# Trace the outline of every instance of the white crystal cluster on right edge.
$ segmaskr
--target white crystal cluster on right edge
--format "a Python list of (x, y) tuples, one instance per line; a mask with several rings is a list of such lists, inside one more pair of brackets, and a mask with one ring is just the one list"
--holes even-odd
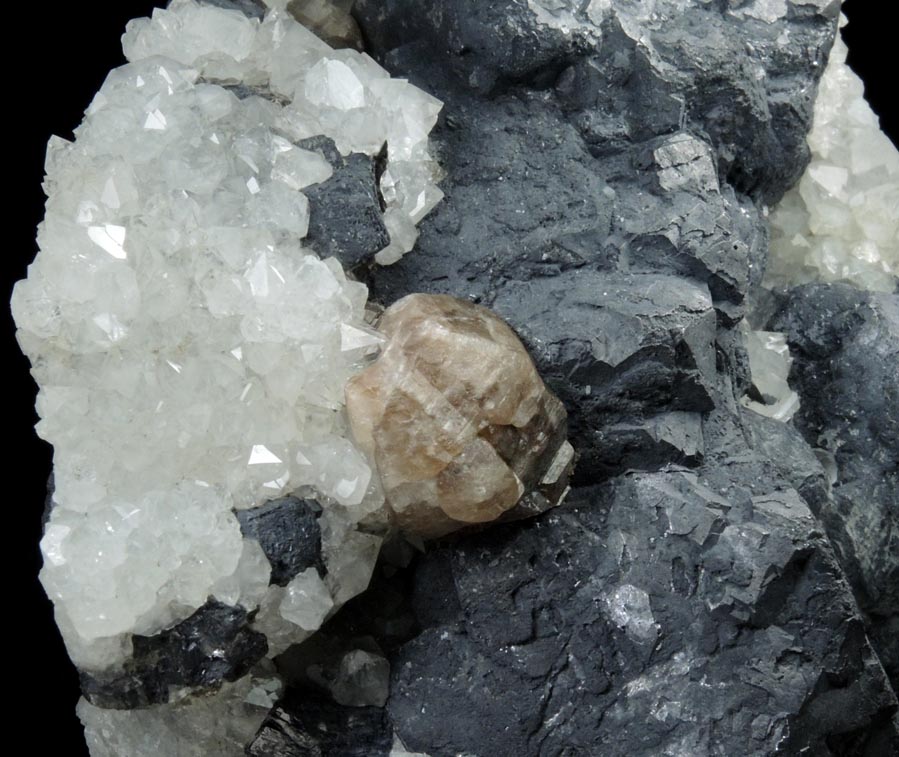
[(821, 82), (814, 114), (814, 125), (808, 139), (813, 159), (798, 186), (791, 190), (771, 213), (771, 247), (765, 284), (770, 287), (787, 286), (818, 281), (848, 281), (862, 288), (878, 291), (892, 291), (899, 275), (899, 151), (880, 129), (878, 119), (865, 100), (863, 83), (846, 64), (848, 48), (838, 36)]

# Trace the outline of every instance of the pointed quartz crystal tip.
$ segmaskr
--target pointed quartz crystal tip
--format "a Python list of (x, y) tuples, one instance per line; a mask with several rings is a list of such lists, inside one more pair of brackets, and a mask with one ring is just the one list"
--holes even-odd
[(425, 538), (437, 538), (468, 525), (534, 515), (558, 504), (565, 495), (574, 455), (567, 439), (567, 416), (563, 405), (545, 386), (525, 348), (510, 327), (490, 310), (449, 296), (416, 294), (403, 298), (385, 312), (378, 327), (389, 340), (377, 361), (348, 382), (346, 389), (347, 409), (355, 441), (375, 460), (388, 503), (401, 529)]

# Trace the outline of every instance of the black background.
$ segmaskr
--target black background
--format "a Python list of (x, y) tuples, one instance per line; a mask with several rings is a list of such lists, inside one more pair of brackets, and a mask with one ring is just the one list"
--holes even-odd
[[(119, 38), (128, 19), (149, 14), (152, 8), (165, 5), (165, 1), (118, 0), (103, 2), (14, 3), (5, 9), (7, 36), (3, 90), (6, 136), (2, 150), (7, 169), (4, 191), (8, 192), (4, 225), (3, 304), (9, 300), (14, 282), (23, 277), (36, 251), (33, 233), (43, 214), (42, 176), (45, 144), (53, 133), (68, 138), (110, 69), (123, 63)], [(21, 753), (38, 755), (52, 748), (69, 757), (87, 755), (74, 709), (78, 694), (77, 678), (53, 623), (51, 606), (37, 580), (42, 509), (52, 450), (33, 433), (35, 387), (29, 376), (27, 360), (17, 351), (9, 308), (3, 305), (3, 342), (9, 445), (4, 461), (5, 479), (12, 485), (2, 515), (6, 587), (14, 590), (1, 596), (5, 642), (0, 650), (6, 698), (22, 711), (7, 721), (6, 743), (23, 738), (32, 744)], [(868, 97), (894, 142), (899, 141), (899, 112), (888, 112), (897, 91), (897, 65), (886, 3), (847, 0), (843, 8), (852, 22), (844, 34), (850, 46), (850, 63), (866, 82)]]

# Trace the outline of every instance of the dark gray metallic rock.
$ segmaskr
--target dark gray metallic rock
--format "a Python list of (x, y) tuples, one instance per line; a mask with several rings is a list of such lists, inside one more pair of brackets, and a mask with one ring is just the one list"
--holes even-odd
[[(747, 294), (759, 285), (767, 253), (767, 228), (761, 213), (746, 192), (768, 199), (780, 193), (804, 168), (809, 113), (803, 100), (789, 119), (772, 104), (778, 97), (771, 87), (791, 84), (812, 95), (834, 31), (834, 9), (798, 8), (777, 25), (760, 22), (748, 4), (726, 11), (716, 3), (654, 3), (655, 16), (640, 17), (634, 3), (612, 2), (610, 15), (575, 3), (553, 3), (555, 11), (537, 14), (538, 3), (522, 0), (482, 3), (457, 0), (448, 3), (362, 0), (355, 9), (375, 53), (392, 69), (439, 95), (446, 105), (433, 139), (447, 177), (442, 185), (447, 197), (421, 224), (417, 249), (393, 267), (370, 270), (372, 298), (386, 305), (412, 292), (450, 293), (493, 307), (523, 336), (544, 375), (569, 412), (573, 441), (581, 456), (576, 480), (583, 485), (632, 468), (651, 470), (673, 463), (696, 466), (704, 454), (698, 414), (710, 409), (709, 387), (718, 380), (716, 328), (734, 326), (744, 314)], [(652, 277), (667, 279), (666, 304), (643, 314), (627, 313)], [(623, 352), (611, 366), (601, 353), (607, 340)], [(773, 41), (786, 27), (794, 44), (779, 52)], [(706, 293), (701, 313), (687, 312), (696, 290)], [(746, 134), (735, 132), (735, 106)], [(759, 83), (760, 69), (770, 70), (770, 81)]]
[(570, 504), (530, 522), (466, 537), (424, 557), (413, 567), (413, 604), (422, 633), (392, 652), (391, 719), (408, 748), (441, 755), (706, 754), (876, 754), (894, 749), (896, 700), (816, 513), (826, 513), (830, 497), (828, 472), (799, 433), (743, 411), (738, 402), (750, 387), (748, 359), (738, 324), (761, 280), (767, 255), (767, 230), (761, 207), (777, 200), (805, 169), (812, 102), (835, 31), (839, 2), (680, 1), (592, 3), (524, 0), (359, 0), (355, 10), (372, 51), (388, 68), (439, 96), (446, 104), (433, 140), (445, 174), (445, 199), (421, 224), (417, 249), (393, 267), (370, 271), (372, 296), (385, 305), (416, 291), (450, 293), (493, 307), (519, 331), (548, 383), (566, 404), (580, 461)]
[(550, 100), (527, 93), (483, 102), (464, 93), (453, 93), (445, 108), (446, 119), (436, 137), (440, 163), (449, 176), (440, 186), (448, 195), (419, 225), (421, 235), (414, 252), (388, 268), (375, 268), (372, 274), (373, 297), (385, 305), (413, 292), (449, 293), (487, 304), (496, 288), (510, 279), (521, 280), (555, 276), (558, 272), (585, 266), (613, 269), (613, 263), (603, 264), (603, 243), (610, 229), (613, 204), (598, 162), (588, 153), (575, 129), (564, 122), (558, 109)]
[[(604, 486), (574, 490), (568, 505), (515, 528), (500, 527), (423, 557), (416, 571), (414, 606), (426, 631), (394, 655), (390, 715), (406, 746), (436, 756), (507, 754), (534, 755), (587, 754), (620, 755), (697, 754), (847, 754), (842, 745), (850, 744), (858, 755), (895, 742), (890, 722), (897, 705), (826, 539), (808, 507), (766, 460), (745, 448), (740, 459), (688, 471), (628, 474)], [(741, 430), (731, 420), (718, 418), (718, 437), (734, 440)]]
[(311, 693), (292, 690), (270, 713), (246, 751), (248, 757), (388, 757), (392, 743), (392, 733), (385, 710), (372, 707), (348, 707), (329, 702)]
[(95, 706), (113, 709), (129, 709), (168, 702), (172, 691), (185, 688), (201, 690), (212, 688), (226, 681), (234, 681), (246, 674), (269, 650), (264, 635), (249, 629), (247, 611), (239, 607), (231, 607), (215, 601), (210, 601), (192, 615), (172, 628), (150, 637), (133, 636), (133, 653), (122, 669), (99, 673), (81, 672), (81, 682), (83, 695)]
[(769, 2), (728, 2), (661, 0), (650, 4), (625, 0), (588, 4), (575, 0), (548, 3), (535, 0), (358, 0), (355, 12), (374, 52), (381, 56), (417, 43), (427, 47), (457, 85), (486, 96), (521, 87), (561, 90), (570, 121), (576, 124), (593, 151), (602, 153), (688, 127), (708, 134), (719, 170), (738, 189), (773, 202), (800, 177), (809, 154), (804, 138), (811, 121), (815, 88), (834, 38), (839, 2), (790, 3), (777, 13)]
[(714, 152), (704, 138), (686, 131), (679, 132), (644, 142), (615, 156), (606, 156), (603, 160), (606, 177), (616, 196), (612, 227), (606, 244), (618, 251), (617, 266), (621, 271), (669, 273), (693, 279), (707, 285), (718, 309), (733, 324), (742, 316), (744, 295), (760, 281), (767, 253), (767, 231), (754, 204), (726, 183), (719, 182)]
[(244, 536), (258, 541), (272, 567), (271, 583), (284, 587), (299, 573), (313, 566), (324, 576), (325, 569), (321, 553), (321, 530), (318, 520), (322, 508), (314, 501), (289, 496), (270, 501), (259, 507), (235, 512)]
[(821, 517), (830, 500), (830, 483), (828, 475), (819, 458), (798, 430), (791, 424), (772, 419), (746, 409), (742, 414), (750, 445), (773, 462), (779, 472), (809, 505), (815, 515)]
[(767, 226), (747, 193), (771, 203), (800, 176), (808, 158), (805, 142), (815, 89), (834, 36), (837, 4), (795, 4), (776, 24), (761, 20), (771, 4), (656, 1), (650, 13), (642, 4), (615, 0), (605, 12), (600, 4), (506, 0), (494, 2), (415, 0), (359, 0), (355, 11), (373, 49), (389, 67), (444, 99), (444, 116), (433, 137), (448, 178), (442, 185), (447, 198), (422, 224), (416, 252), (388, 270), (372, 272), (373, 296), (386, 304), (414, 291), (446, 292), (489, 303), (491, 293), (507, 280), (529, 280), (584, 266), (606, 271), (668, 273), (692, 279), (709, 287), (719, 314), (732, 324), (741, 318), (744, 296), (761, 278), (767, 252)]
[(791, 291), (770, 327), (786, 333), (794, 360), (790, 383), (803, 400), (794, 422), (807, 441), (833, 466), (834, 479), (830, 498), (824, 502), (819, 513), (836, 547), (862, 608), (868, 613), (883, 661), (896, 685), (899, 681), (899, 651), (896, 632), (899, 621), (899, 295), (862, 292), (843, 284), (803, 286)]
[(387, 158), (386, 154), (374, 159), (358, 152), (342, 157), (331, 140), (325, 137), (315, 137), (297, 143), (300, 148), (320, 153), (332, 166), (334, 173), (327, 181), (305, 188), (304, 193), (309, 201), (310, 213), (309, 230), (303, 242), (324, 257), (335, 257), (349, 270), (369, 261), (390, 243), (390, 237), (383, 221), (383, 203), (379, 189), (380, 173)]
[(702, 459), (703, 445), (699, 413), (713, 408), (712, 389), (716, 384), (715, 349), (716, 317), (708, 290), (681, 278), (666, 275), (602, 273), (585, 267), (564, 271), (555, 276), (505, 282), (489, 304), (515, 328), (530, 351), (545, 381), (569, 409), (570, 438), (580, 454), (578, 481), (593, 482), (633, 467), (656, 470), (668, 463), (696, 464)]

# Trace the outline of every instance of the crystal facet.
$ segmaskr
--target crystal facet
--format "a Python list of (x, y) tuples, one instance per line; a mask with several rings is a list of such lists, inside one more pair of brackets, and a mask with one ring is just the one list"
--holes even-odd
[(572, 456), (566, 440), (566, 412), (560, 401), (544, 386), (528, 353), (512, 330), (497, 316), (485, 308), (444, 295), (410, 295), (386, 310), (378, 327), (389, 339), (377, 362), (347, 383), (347, 409), (356, 442), (375, 462), (389, 505), (402, 529), (426, 537), (440, 536), (468, 524), (487, 523), (511, 512), (547, 475), (556, 493), (540, 510), (558, 503), (564, 491)]

